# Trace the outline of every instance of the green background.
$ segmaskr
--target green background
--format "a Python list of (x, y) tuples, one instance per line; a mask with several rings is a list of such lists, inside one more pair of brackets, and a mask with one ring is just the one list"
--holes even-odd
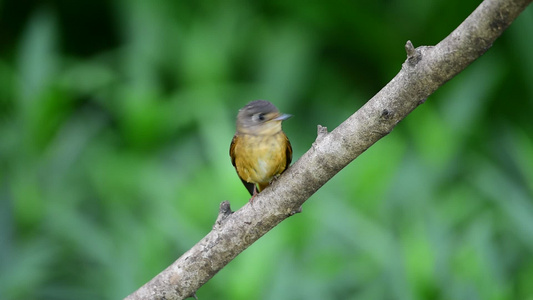
[[(411, 40), (415, 46), (436, 44), (461, 23), (480, 2), (471, 0), (259, 1), (48, 1), (0, 1), (0, 299), (121, 299), (152, 278), (208, 233), (215, 221), (220, 201), (229, 200), (236, 210), (249, 199), (227, 156), (237, 110), (253, 99), (267, 99), (294, 117), (283, 124), (294, 148), (294, 162), (309, 149), (316, 136), (318, 123), (332, 130), (381, 89), (399, 71), (405, 58), (404, 42)], [(303, 212), (285, 221), (235, 259), (196, 293), (202, 299), (533, 299), (533, 9), (528, 8), (485, 55), (435, 93), (390, 133), (332, 179), (303, 206)]]

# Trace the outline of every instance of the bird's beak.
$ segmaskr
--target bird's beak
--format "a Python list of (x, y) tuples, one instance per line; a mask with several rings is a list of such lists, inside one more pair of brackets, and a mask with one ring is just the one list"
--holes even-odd
[(288, 114), (280, 114), (279, 116), (271, 120), (278, 121), (283, 121), (288, 119), (292, 117), (292, 115)]

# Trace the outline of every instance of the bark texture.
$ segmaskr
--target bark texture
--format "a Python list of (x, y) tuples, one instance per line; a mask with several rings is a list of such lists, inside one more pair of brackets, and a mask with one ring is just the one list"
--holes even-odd
[(220, 207), (220, 212), (212, 231), (171, 265), (143, 286), (126, 298), (130, 300), (139, 299), (183, 299), (194, 296), (198, 289), (241, 252), (282, 221), (300, 211), (300, 207), (308, 198), (337, 173), (382, 137), (386, 135), (403, 119), (437, 89), (460, 72), (489, 49), (493, 43), (521, 12), (530, 4), (532, 0), (485, 0), (459, 27), (437, 45), (414, 48), (409, 40), (406, 45), (407, 58), (398, 74), (379, 92), (360, 109), (329, 134), (324, 127), (318, 126), (318, 136), (313, 146), (270, 187), (259, 194), (254, 200), (253, 207), (249, 203), (236, 212), (231, 211), (228, 201), (223, 202)]

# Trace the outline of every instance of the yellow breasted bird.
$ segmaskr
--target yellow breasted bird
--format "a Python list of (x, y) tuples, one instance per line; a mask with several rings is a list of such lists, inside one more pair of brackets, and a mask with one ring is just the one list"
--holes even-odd
[(282, 114), (272, 103), (262, 100), (257, 100), (249, 103), (240, 110), (237, 116), (236, 131), (231, 143), (229, 152), (231, 161), (243, 183), (252, 196), (250, 201), (252, 201), (256, 194), (268, 186), (271, 180), (278, 175), (284, 172), (289, 165), (292, 159), (292, 147), (286, 135), (282, 130), (282, 121), (286, 120), (292, 116), (288, 114)]

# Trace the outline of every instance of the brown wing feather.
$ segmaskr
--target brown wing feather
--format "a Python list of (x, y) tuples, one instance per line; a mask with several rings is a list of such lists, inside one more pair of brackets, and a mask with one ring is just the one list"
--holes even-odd
[(254, 188), (254, 184), (252, 183), (247, 182), (241, 178), (241, 180), (246, 189), (249, 191), (250, 195), (253, 195)]
[(231, 160), (232, 165), (235, 167), (235, 155), (234, 151), (237, 138), (237, 134), (236, 136), (235, 134), (231, 142), (230, 146), (229, 153)]
[[(238, 136), (236, 135), (235, 135), (232, 140), (231, 145), (230, 143), (230, 148), (229, 152), (231, 160), (233, 166), (236, 167), (235, 160), (235, 149), (236, 141), (238, 140)], [(249, 191), (250, 195), (253, 195), (254, 185), (253, 183), (249, 183), (242, 179), (236, 168), (236, 170), (238, 175), (246, 189)]]
[(288, 168), (292, 160), (292, 147), (290, 142), (288, 138), (285, 135), (287, 147), (286, 148), (286, 164), (285, 171)]

